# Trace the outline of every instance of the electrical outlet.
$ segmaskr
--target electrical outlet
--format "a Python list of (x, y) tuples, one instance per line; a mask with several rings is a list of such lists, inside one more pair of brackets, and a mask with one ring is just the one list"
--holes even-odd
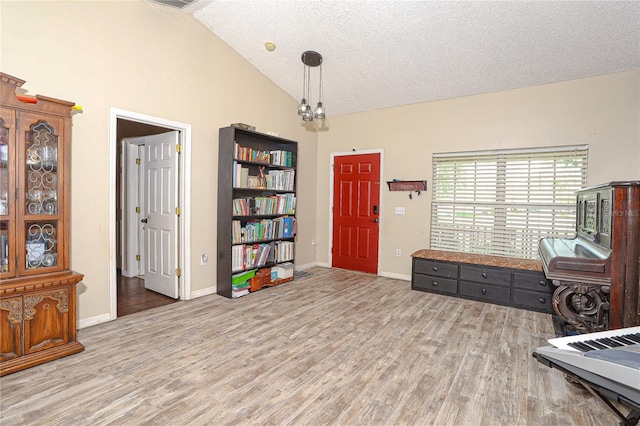
[(404, 215), (405, 213), (405, 207), (395, 207), (395, 214), (398, 215)]
[(202, 254), (201, 259), (201, 265), (206, 265), (208, 261), (208, 255), (206, 254)]
[(397, 257), (401, 257), (401, 249), (396, 249), (396, 255)]

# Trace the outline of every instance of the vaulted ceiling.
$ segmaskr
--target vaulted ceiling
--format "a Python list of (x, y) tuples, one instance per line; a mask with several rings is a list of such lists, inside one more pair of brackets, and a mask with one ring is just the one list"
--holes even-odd
[[(189, 4), (185, 0), (183, 10), (190, 13), (275, 83), (297, 100), (302, 99), (303, 71), (301, 53), (312, 49), (322, 54), (323, 100), (329, 116), (539, 85), (640, 68), (640, 1), (403, 1), (327, 1), (317, 0), (295, 1), (245, 1), (197, 0)], [(318, 68), (312, 68), (311, 101), (318, 101)], [(273, 42), (277, 47), (271, 52), (265, 48), (265, 42)]]

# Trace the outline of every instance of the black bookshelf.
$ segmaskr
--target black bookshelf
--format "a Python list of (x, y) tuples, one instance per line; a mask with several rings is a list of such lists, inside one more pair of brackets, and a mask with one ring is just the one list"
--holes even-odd
[[(232, 269), (232, 251), (234, 245), (247, 244), (256, 244), (257, 242), (232, 243), (232, 228), (234, 220), (240, 220), (243, 226), (248, 222), (265, 218), (277, 218), (281, 216), (295, 217), (295, 213), (262, 215), (233, 215), (233, 198), (258, 197), (266, 197), (289, 193), (296, 195), (297, 185), (297, 164), (298, 142), (250, 130), (230, 126), (219, 129), (218, 186), (217, 232), (217, 294), (229, 298), (233, 297), (232, 275), (238, 272)], [(261, 174), (268, 176), (270, 172), (288, 173), (288, 188), (267, 188), (263, 185), (256, 187), (247, 187), (247, 182), (239, 182), (238, 167), (248, 169), (248, 174), (255, 185), (256, 177)], [(263, 157), (266, 152), (280, 152), (279, 156), (286, 155), (286, 162), (281, 159), (280, 164), (271, 164), (267, 161), (241, 157), (240, 148), (243, 154), (259, 152)], [(294, 237), (271, 238), (267, 241), (294, 241)], [(280, 263), (276, 261), (257, 268), (264, 268), (278, 265)], [(285, 261), (294, 263), (294, 259)], [(256, 269), (249, 266), (247, 270)]]

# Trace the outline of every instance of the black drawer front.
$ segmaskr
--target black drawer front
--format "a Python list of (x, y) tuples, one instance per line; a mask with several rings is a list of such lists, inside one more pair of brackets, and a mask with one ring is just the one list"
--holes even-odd
[(514, 305), (517, 306), (549, 313), (553, 313), (552, 295), (543, 293), (526, 291), (516, 289), (514, 292)]
[(460, 277), (462, 280), (473, 281), (495, 285), (499, 285), (510, 286), (511, 280), (511, 272), (499, 269), (493, 269), (482, 267), (469, 266), (463, 265), (460, 269)]
[(532, 274), (515, 272), (514, 275), (514, 287), (516, 288), (527, 289), (535, 291), (552, 293), (555, 289), (552, 283), (548, 281), (543, 273), (530, 273)]
[(467, 296), (472, 298), (485, 300), (496, 303), (503, 304), (508, 304), (510, 301), (510, 288), (506, 287), (487, 285), (479, 283), (461, 281), (459, 291), (461, 295)]
[(458, 266), (454, 264), (445, 263), (429, 260), (424, 259), (414, 258), (414, 273), (426, 274), (441, 277), (452, 278), (454, 279), (458, 277)]
[(424, 290), (452, 294), (457, 294), (457, 281), (454, 279), (449, 279), (437, 277), (418, 274), (413, 275), (412, 289)]

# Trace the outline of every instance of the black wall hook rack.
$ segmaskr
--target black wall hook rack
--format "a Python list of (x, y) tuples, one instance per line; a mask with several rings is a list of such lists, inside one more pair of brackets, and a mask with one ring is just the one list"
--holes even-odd
[(395, 179), (391, 181), (387, 181), (388, 186), (390, 191), (409, 191), (409, 198), (412, 199), (412, 192), (416, 192), (419, 197), (422, 191), (427, 191), (427, 180), (414, 180), (416, 181), (400, 180)]

